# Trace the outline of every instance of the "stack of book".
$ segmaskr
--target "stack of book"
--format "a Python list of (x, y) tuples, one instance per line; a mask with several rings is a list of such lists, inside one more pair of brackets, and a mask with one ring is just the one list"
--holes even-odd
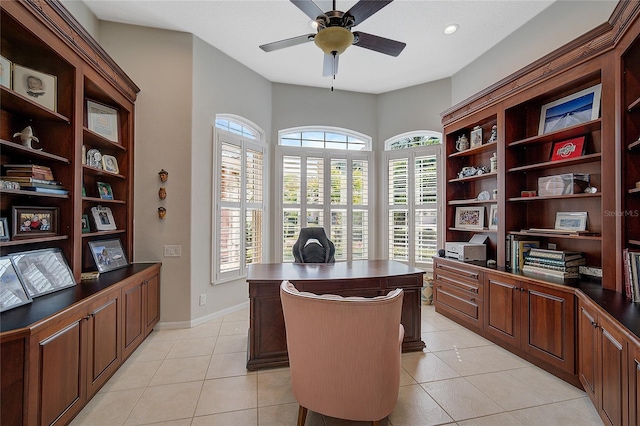
[(554, 250), (537, 248), (532, 248), (524, 256), (524, 261), (523, 272), (528, 272), (565, 279), (580, 277), (579, 270), (579, 266), (587, 264), (582, 252)]
[(62, 185), (61, 182), (54, 180), (52, 170), (46, 166), (31, 164), (4, 164), (5, 174), (0, 179), (20, 183), (20, 190), (25, 190), (43, 193), (56, 194), (64, 195), (69, 193)]
[(640, 265), (640, 252), (635, 252), (631, 251), (627, 248), (625, 248), (623, 253), (625, 293), (627, 300), (634, 303), (640, 301), (640, 297), (639, 278), (638, 280)]

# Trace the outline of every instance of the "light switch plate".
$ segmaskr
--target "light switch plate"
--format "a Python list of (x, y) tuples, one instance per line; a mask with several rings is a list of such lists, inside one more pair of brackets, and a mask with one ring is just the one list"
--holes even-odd
[(181, 255), (181, 245), (164, 245), (164, 257), (180, 257)]

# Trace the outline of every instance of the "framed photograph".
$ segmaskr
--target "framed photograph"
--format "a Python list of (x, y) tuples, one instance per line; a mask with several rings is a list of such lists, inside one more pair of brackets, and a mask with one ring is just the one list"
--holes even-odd
[(95, 229), (98, 231), (115, 230), (117, 229), (113, 215), (111, 209), (108, 207), (96, 206), (91, 208), (91, 214), (94, 224)]
[(60, 249), (56, 248), (52, 248), (19, 253), (15, 253), (10, 255), (12, 262), (28, 294), (33, 298), (69, 287), (75, 286), (76, 283), (69, 267)]
[(6, 217), (0, 217), (0, 241), (6, 241), (10, 240), (8, 221)]
[(0, 85), (4, 86), (11, 89), (12, 83), (12, 63), (6, 58), (0, 55)]
[(492, 204), (490, 207), (489, 219), (489, 223), (488, 228), (491, 230), (497, 230), (498, 228), (498, 208), (497, 204)]
[(90, 230), (89, 218), (87, 214), (83, 214), (82, 217), (81, 221), (82, 227), (82, 232), (83, 234), (92, 232)]
[(43, 106), (53, 111), (57, 111), (57, 77), (28, 68), (17, 64), (13, 64), (13, 74), (12, 83), (14, 91)]
[(4, 257), (0, 257), (0, 312), (8, 310), (31, 302), (32, 300), (25, 290), (23, 285), (18, 276), (10, 257), (6, 256)]
[(540, 135), (556, 131), (590, 121), (599, 118), (600, 108), (601, 88), (601, 84), (599, 84), (549, 103), (542, 106), (540, 119), (539, 130)]
[(483, 143), (482, 134), (483, 132), (481, 127), (477, 126), (471, 131), (470, 136), (470, 148), (472, 149), (481, 146)]
[(118, 110), (100, 103), (87, 99), (87, 125), (88, 129), (115, 143), (119, 143), (118, 127)]
[(102, 168), (107, 171), (113, 173), (118, 174), (119, 170), (117, 160), (114, 156), (108, 155), (102, 155)]
[(102, 169), (102, 155), (98, 149), (89, 149), (86, 154), (86, 165), (93, 168)]
[(13, 239), (31, 238), (58, 235), (58, 219), (59, 209), (55, 207), (14, 206), (12, 207)]
[(482, 230), (484, 227), (484, 207), (456, 207), (455, 222), (455, 227), (458, 228), (469, 229)]
[(97, 184), (99, 195), (101, 199), (110, 200), (114, 200), (113, 193), (110, 183), (98, 182), (97, 182)]
[(111, 240), (107, 240), (89, 241), (90, 250), (100, 273), (106, 272), (128, 266), (128, 262), (119, 239), (113, 239)]
[(555, 161), (579, 157), (584, 154), (585, 146), (585, 139), (587, 139), (583, 136), (559, 142), (554, 142), (552, 146), (550, 160)]
[(588, 212), (556, 212), (555, 230), (580, 231), (586, 231)]

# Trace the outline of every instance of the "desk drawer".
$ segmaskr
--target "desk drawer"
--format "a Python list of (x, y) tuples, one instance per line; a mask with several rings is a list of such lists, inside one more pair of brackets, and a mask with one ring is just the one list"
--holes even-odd
[(453, 288), (464, 294), (466, 298), (473, 298), (483, 300), (483, 287), (482, 283), (476, 280), (472, 280), (456, 274), (444, 273), (437, 271), (434, 278), (435, 285), (444, 285), (450, 288)]

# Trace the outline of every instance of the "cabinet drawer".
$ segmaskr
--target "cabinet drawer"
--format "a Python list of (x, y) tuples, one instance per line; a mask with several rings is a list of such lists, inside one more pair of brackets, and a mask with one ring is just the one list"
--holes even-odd
[(465, 265), (461, 262), (457, 262), (454, 264), (445, 263), (436, 261), (435, 266), (435, 274), (445, 273), (449, 275), (454, 276), (462, 280), (479, 283), (481, 282), (481, 273), (478, 269), (471, 268)]
[(465, 293), (467, 298), (472, 297), (476, 299), (483, 300), (483, 285), (477, 279), (475, 280), (467, 278), (461, 275), (446, 273), (442, 273), (442, 271), (437, 271), (435, 275), (435, 280), (436, 284), (441, 284), (458, 290)]
[(446, 284), (438, 283), (437, 282), (435, 295), (436, 302), (445, 305), (454, 310), (478, 321), (480, 314), (479, 301), (476, 295), (472, 295), (468, 292)]

